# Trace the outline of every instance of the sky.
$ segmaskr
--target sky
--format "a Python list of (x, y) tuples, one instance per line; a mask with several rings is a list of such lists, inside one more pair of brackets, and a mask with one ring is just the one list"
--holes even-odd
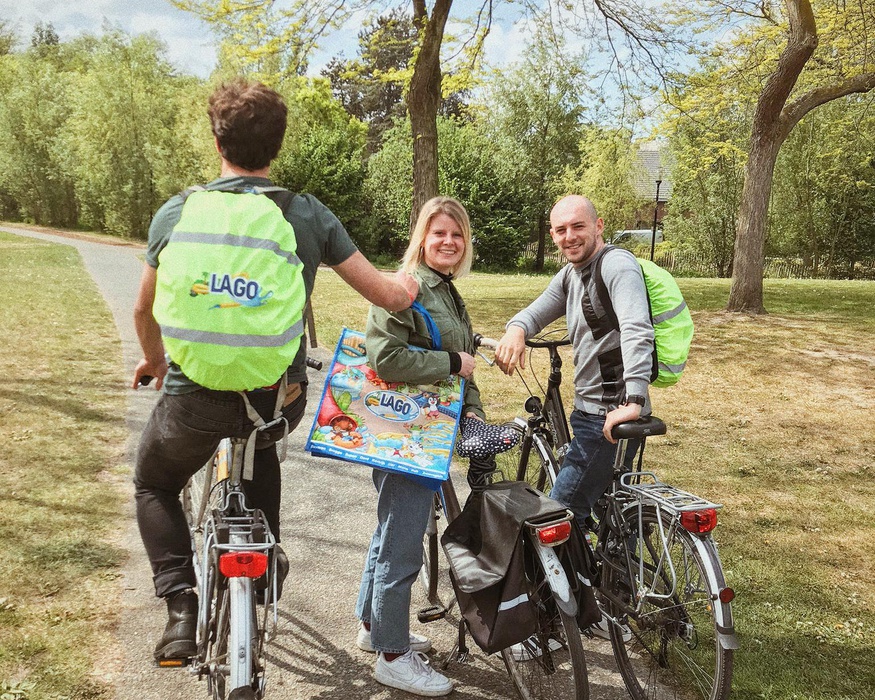
[[(85, 32), (100, 34), (106, 24), (132, 34), (154, 31), (165, 42), (170, 62), (181, 71), (207, 78), (215, 65), (216, 52), (211, 32), (208, 26), (194, 15), (177, 9), (167, 0), (78, 0), (0, 0), (0, 19), (10, 23), (24, 42), (28, 42), (36, 22), (51, 23), (62, 40), (68, 40)], [(527, 33), (524, 27), (499, 17), (487, 39), (486, 54), (490, 63), (501, 65), (515, 60), (523, 47)], [(318, 74), (320, 68), (333, 56), (343, 51), (346, 58), (352, 58), (356, 52), (359, 23), (349, 29), (336, 31), (326, 39), (320, 51), (311, 58), (310, 74)], [(475, 5), (474, 0), (456, 0), (461, 9)]]

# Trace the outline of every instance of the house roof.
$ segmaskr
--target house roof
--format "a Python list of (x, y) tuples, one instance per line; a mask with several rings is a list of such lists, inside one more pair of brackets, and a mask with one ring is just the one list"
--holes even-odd
[(670, 172), (662, 150), (654, 144), (644, 144), (639, 150), (636, 156), (638, 167), (634, 176), (634, 185), (637, 194), (643, 198), (653, 200), (656, 195), (656, 181), (661, 180), (659, 191), (659, 201), (666, 202), (671, 198), (672, 184), (669, 178)]

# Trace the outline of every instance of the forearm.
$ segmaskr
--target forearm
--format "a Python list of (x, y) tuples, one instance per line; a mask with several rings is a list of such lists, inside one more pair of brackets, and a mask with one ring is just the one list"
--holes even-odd
[(373, 304), (389, 311), (401, 311), (409, 307), (415, 298), (407, 288), (393, 276), (379, 271), (365, 258), (361, 252), (357, 251), (341, 264), (334, 266), (335, 271), (340, 275), (342, 279), (365, 298)]
[(366, 335), (366, 344), (369, 361), (372, 367), (383, 380), (392, 382), (431, 383), (446, 378), (450, 373), (450, 352), (429, 350), (410, 350), (410, 338), (414, 333), (414, 325), (411, 311), (390, 314), (382, 309), (372, 307), (369, 317)]

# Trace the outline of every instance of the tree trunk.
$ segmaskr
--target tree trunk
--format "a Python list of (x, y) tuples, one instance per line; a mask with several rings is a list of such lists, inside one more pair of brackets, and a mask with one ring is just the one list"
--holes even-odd
[(410, 220), (410, 227), (412, 231), (421, 208), (427, 201), (438, 194), (438, 144), (436, 120), (441, 100), (441, 85), (440, 50), (445, 26), (453, 0), (437, 0), (429, 19), (424, 0), (414, 0), (414, 19), (420, 28), (420, 45), (414, 67), (406, 104), (410, 115), (413, 140), (413, 196)]
[(543, 209), (541, 209), (538, 216), (537, 227), (537, 234), (538, 238), (535, 265), (535, 271), (539, 272), (543, 271), (545, 259), (546, 237), (547, 226)]
[(775, 161), (781, 145), (802, 114), (785, 114), (786, 102), (801, 72), (817, 46), (817, 35), (813, 12), (809, 0), (785, 0), (789, 19), (788, 42), (781, 55), (775, 70), (769, 77), (760, 94), (754, 116), (748, 161), (746, 167), (736, 238), (732, 283), (727, 310), (759, 314), (765, 312), (763, 301), (764, 240)]
[(733, 270), (733, 278), (727, 310), (757, 314), (765, 313), (763, 298), (764, 246), (768, 209), (772, 185), (772, 179), (778, 151), (782, 143), (773, 131), (753, 139), (746, 170), (739, 216)]

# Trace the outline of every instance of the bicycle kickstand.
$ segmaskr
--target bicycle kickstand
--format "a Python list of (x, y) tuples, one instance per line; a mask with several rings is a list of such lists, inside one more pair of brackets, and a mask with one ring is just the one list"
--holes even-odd
[(448, 654), (443, 662), (440, 666), (440, 670), (445, 670), (453, 660), (461, 664), (468, 663), (470, 655), (466, 640), (466, 629), (464, 620), (460, 620), (459, 625), (457, 642), (453, 649)]

